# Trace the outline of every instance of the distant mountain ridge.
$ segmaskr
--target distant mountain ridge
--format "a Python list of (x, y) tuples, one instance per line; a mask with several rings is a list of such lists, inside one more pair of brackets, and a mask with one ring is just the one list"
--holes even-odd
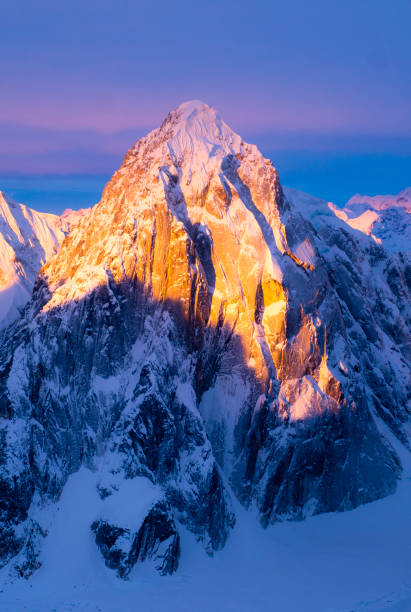
[(337, 216), (345, 221), (352, 227), (369, 235), (379, 244), (383, 244), (384, 248), (391, 252), (411, 252), (411, 187), (400, 192), (397, 196), (364, 196), (357, 194), (350, 199), (342, 210), (334, 206), (333, 211)]
[(384, 210), (388, 208), (395, 207), (404, 208), (407, 212), (411, 212), (411, 187), (407, 187), (396, 195), (385, 195), (369, 196), (358, 194), (351, 197), (348, 201), (346, 207), (350, 208), (351, 206), (364, 205), (376, 210)]

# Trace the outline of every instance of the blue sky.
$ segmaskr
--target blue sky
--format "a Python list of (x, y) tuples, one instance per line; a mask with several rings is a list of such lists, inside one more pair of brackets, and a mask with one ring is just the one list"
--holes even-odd
[(37, 208), (58, 210), (66, 203), (82, 207), (97, 200), (105, 182), (136, 139), (160, 123), (167, 113), (184, 100), (198, 98), (216, 107), (226, 121), (247, 140), (256, 143), (277, 166), (282, 182), (341, 203), (357, 190), (369, 193), (396, 192), (411, 183), (411, 38), (409, 34), (411, 4), (410, 0), (345, 0), (230, 1), (194, 2), (75, 0), (65, 4), (47, 1), (16, 0), (3, 2), (0, 45), (0, 187)]

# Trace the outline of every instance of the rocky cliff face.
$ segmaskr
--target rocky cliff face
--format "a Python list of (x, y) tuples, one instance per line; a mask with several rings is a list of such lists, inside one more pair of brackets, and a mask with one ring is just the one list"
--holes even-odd
[(89, 528), (107, 565), (126, 578), (135, 563), (151, 561), (160, 573), (174, 572), (178, 565), (180, 524), (192, 532), (210, 554), (222, 547), (235, 523), (231, 500), (234, 494), (246, 507), (255, 507), (264, 525), (283, 519), (300, 519), (311, 513), (349, 509), (395, 491), (401, 464), (383, 431), (392, 432), (407, 445), (407, 336), (409, 293), (405, 255), (389, 256), (384, 248), (345, 223), (323, 202), (295, 193), (284, 194), (273, 165), (229, 128), (214, 110), (200, 102), (189, 102), (171, 112), (160, 128), (138, 141), (106, 187), (101, 200), (68, 235), (59, 252), (41, 270), (24, 317), (3, 333), (0, 355), (0, 397), (2, 449), (0, 472), (1, 557), (24, 575), (37, 567), (45, 527), (39, 507), (52, 507), (70, 475), (84, 464), (97, 472), (101, 507)]

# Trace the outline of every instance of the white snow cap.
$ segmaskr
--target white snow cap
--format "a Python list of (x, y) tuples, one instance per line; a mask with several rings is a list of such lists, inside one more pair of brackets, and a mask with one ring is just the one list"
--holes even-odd
[(247, 145), (238, 134), (233, 131), (222, 119), (219, 113), (213, 108), (200, 100), (192, 100), (183, 103), (169, 113), (160, 127), (154, 130), (137, 142), (132, 150), (144, 159), (149, 154), (153, 163), (159, 166), (168, 165), (170, 157), (176, 166), (182, 167), (183, 174), (190, 182), (193, 177), (192, 187), (199, 189), (207, 183), (207, 177), (219, 167), (223, 159), (230, 154), (237, 155), (246, 147), (248, 154), (258, 155), (258, 149), (253, 145)]
[(219, 118), (217, 111), (205, 103), (199, 100), (190, 100), (179, 105), (172, 113), (173, 114), (175, 113), (179, 115), (181, 121), (186, 121), (191, 117), (195, 115), (201, 115), (206, 116), (214, 120), (218, 117)]
[(192, 100), (182, 104), (169, 113), (159, 128), (155, 129), (144, 137), (137, 141), (126, 159), (128, 164), (135, 161), (135, 155), (143, 165), (150, 157), (152, 168), (161, 168), (170, 164), (170, 158), (175, 166), (180, 168), (182, 173), (181, 180), (187, 184), (191, 184), (190, 190), (200, 191), (208, 184), (211, 174), (217, 171), (226, 156), (232, 154), (236, 155), (246, 148), (249, 155), (253, 154), (261, 156), (255, 146), (245, 144), (239, 135), (234, 132), (222, 119), (217, 111), (200, 100)]
[(242, 142), (241, 137), (232, 130), (222, 119), (219, 113), (213, 108), (201, 101), (197, 100), (194, 100), (183, 103), (171, 112), (163, 125), (169, 124), (169, 120), (173, 126), (173, 138), (171, 143), (176, 154), (194, 150), (194, 142), (196, 147), (205, 145), (210, 155), (215, 145), (224, 149), (226, 153), (230, 150), (238, 150)]

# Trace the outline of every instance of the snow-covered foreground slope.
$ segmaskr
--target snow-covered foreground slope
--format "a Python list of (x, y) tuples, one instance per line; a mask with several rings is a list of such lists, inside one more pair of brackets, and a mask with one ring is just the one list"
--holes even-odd
[[(206, 570), (218, 583), (219, 556), (238, 570), (240, 592), (267, 600), (267, 589), (261, 593), (244, 580), (250, 569), (240, 547), (253, 551), (250, 558), (267, 581), (274, 581), (269, 559), (279, 559), (274, 568), (280, 579), (299, 555), (296, 576), (303, 575), (301, 601), (313, 572), (331, 571), (305, 549), (284, 553), (280, 534), (301, 533), (315, 546), (309, 525), (327, 525), (327, 521), (279, 527), (276, 523), (331, 512), (347, 511), (394, 493), (404, 471), (403, 448), (409, 448), (410, 293), (407, 254), (391, 251), (340, 217), (328, 204), (305, 194), (282, 190), (275, 168), (258, 150), (232, 131), (212, 108), (195, 100), (173, 110), (160, 127), (135, 143), (105, 189), (101, 200), (68, 235), (57, 254), (43, 266), (24, 316), (0, 335), (0, 558), (6, 576), (57, 582), (63, 546), (71, 551), (65, 574), (88, 575), (93, 585), (104, 582), (109, 571), (120, 593), (116, 576), (136, 583), (136, 587), (123, 586), (126, 597), (132, 588), (152, 589), (152, 573), (177, 574), (175, 581), (164, 580), (165, 598), (177, 594), (192, 566), (194, 584), (205, 594)], [(48, 520), (58, 503), (62, 504), (54, 527)], [(266, 542), (258, 523), (268, 528)]]
[(61, 216), (45, 213), (40, 213), (12, 200), (4, 193), (0, 191), (0, 329), (5, 327), (18, 317), (22, 309), (30, 299), (35, 279), (41, 266), (57, 252), (70, 227), (80, 219), (84, 211), (68, 211)]
[(149, 565), (134, 571), (126, 583), (115, 576), (105, 565), (96, 548), (89, 525), (98, 514), (101, 501), (95, 491), (96, 475), (84, 468), (70, 478), (55, 511), (41, 557), (42, 567), (28, 580), (17, 580), (0, 591), (0, 608), (5, 612), (43, 612), (75, 610), (86, 612), (132, 612), (139, 610), (146, 612), (210, 612), (264, 612), (268, 611), (283, 612), (408, 612), (411, 608), (411, 522), (408, 517), (411, 504), (411, 481), (409, 470), (399, 485), (397, 494), (345, 513), (327, 514), (309, 518), (302, 522), (279, 523), (264, 530), (253, 515), (236, 505), (237, 524), (223, 551), (209, 558), (196, 543), (192, 535), (181, 527), (182, 549), (179, 572), (171, 577), (156, 576)]

